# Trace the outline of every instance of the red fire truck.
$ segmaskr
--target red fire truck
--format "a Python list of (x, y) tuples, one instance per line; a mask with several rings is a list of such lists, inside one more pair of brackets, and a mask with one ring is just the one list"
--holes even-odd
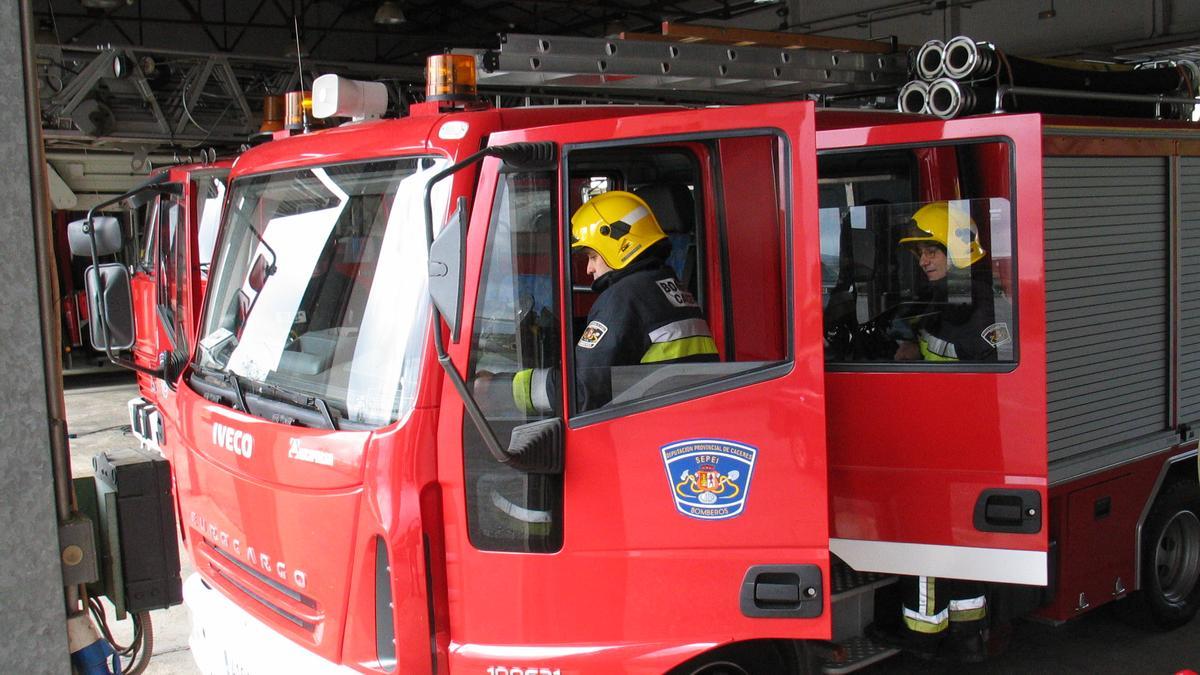
[(130, 277), (135, 327), (131, 349), (133, 363), (142, 368), (137, 374), (140, 396), (127, 402), (133, 434), (150, 447), (156, 447), (161, 439), (162, 424), (155, 405), (159, 391), (166, 389), (166, 382), (177, 377), (179, 368), (188, 358), (187, 345), (195, 343), (195, 332), (216, 238), (231, 159), (168, 167), (154, 175), (143, 191), (136, 191), (127, 198), (144, 208), (143, 248)]
[[(351, 124), (250, 149), (235, 165), (199, 330), (176, 347), (192, 357), (158, 399), (188, 549), (199, 573), (185, 583), (195, 658), (204, 672), (477, 672), (491, 675), (602, 672), (807, 672), (822, 645), (865, 644), (864, 625), (896, 617), (895, 574), (987, 581), (995, 619), (1029, 613), (1060, 622), (1130, 595), (1164, 628), (1190, 621), (1200, 602), (1200, 502), (1192, 422), (1200, 415), (1200, 389), (1192, 385), (1200, 326), (1186, 312), (1200, 300), (1200, 277), (1187, 272), (1181, 257), (1200, 242), (1200, 215), (1190, 191), (1200, 180), (1200, 138), (1192, 125), (1015, 114), (945, 121), (887, 113), (821, 110), (802, 102), (691, 110), (613, 105), (499, 109), (441, 91), (402, 119)], [(595, 296), (569, 247), (569, 215), (591, 196), (614, 188), (635, 192), (649, 203), (666, 229), (679, 282), (701, 303), (721, 362), (613, 367), (611, 404), (579, 410), (573, 350)], [(955, 267), (938, 310), (987, 307), (987, 358), (896, 360), (929, 309), (928, 279), (901, 241), (916, 212), (933, 203), (953, 214), (943, 242)], [(556, 369), (565, 386), (551, 416), (523, 414), (501, 374), (534, 367)], [(845, 673), (857, 666), (836, 648), (825, 668)]]

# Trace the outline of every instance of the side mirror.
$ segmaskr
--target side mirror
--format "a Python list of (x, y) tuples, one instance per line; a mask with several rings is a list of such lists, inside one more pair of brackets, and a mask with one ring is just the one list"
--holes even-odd
[(429, 292), (436, 308), (446, 320), (450, 330), (452, 341), (456, 341), (462, 316), (463, 290), (463, 267), (462, 260), (466, 246), (466, 238), (468, 215), (467, 201), (465, 197), (459, 197), (454, 211), (451, 215), (447, 224), (434, 240), (429, 253)]
[(256, 292), (260, 292), (265, 284), (266, 280), (274, 271), (272, 267), (267, 261), (266, 257), (259, 253), (252, 265), (248, 275), (248, 281), (250, 288)]
[(97, 266), (89, 266), (85, 272), (85, 284), (90, 320), (90, 338), (96, 350), (109, 351), (118, 351), (131, 348), (134, 341), (134, 321), (130, 281), (128, 269), (120, 263), (107, 263)]
[(91, 230), (95, 230), (96, 256), (112, 255), (121, 249), (123, 240), (120, 222), (115, 216), (96, 216), (89, 219), (83, 219), (72, 221), (68, 226), (68, 239), (71, 252), (73, 256), (88, 257), (92, 256), (91, 241)]

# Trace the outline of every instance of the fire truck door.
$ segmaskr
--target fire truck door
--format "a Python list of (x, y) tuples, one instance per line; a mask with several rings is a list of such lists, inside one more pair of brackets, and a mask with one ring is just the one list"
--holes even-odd
[[(450, 507), (465, 519), (447, 553), (460, 563), (452, 572), (452, 634), (469, 644), (504, 644), (519, 633), (494, 617), (519, 615), (521, 644), (694, 644), (765, 637), (827, 637), (829, 632), (827, 508), (813, 113), (811, 102), (629, 116), (496, 134), (490, 144), (551, 141), (557, 148), (557, 166), (528, 171), (485, 160), (468, 243), (467, 284), (462, 340), (450, 350), (502, 445), (516, 424), (550, 417), (564, 420), (565, 471), (555, 474), (524, 473), (495, 463), (469, 419), (462, 422), (463, 456), (439, 460), (442, 477), (462, 482), (462, 493)], [(616, 189), (636, 195), (628, 219), (653, 211), (666, 235), (612, 276), (610, 288), (593, 287), (581, 252), (571, 252), (570, 218), (582, 203)], [(615, 307), (603, 295), (634, 279), (635, 270), (658, 270), (629, 304)], [(589, 351), (603, 348), (616, 355), (599, 373)]]
[(822, 281), (826, 334), (827, 400), (832, 552), (861, 570), (1041, 585), (1047, 583), (1047, 441), (1044, 265), (1041, 192), (1041, 121), (1037, 114), (888, 125), (819, 132), (821, 259), (830, 262)]

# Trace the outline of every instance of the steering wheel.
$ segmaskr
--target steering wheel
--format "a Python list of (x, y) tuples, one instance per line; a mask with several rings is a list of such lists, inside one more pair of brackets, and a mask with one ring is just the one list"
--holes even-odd
[(867, 361), (894, 360), (898, 344), (895, 334), (894, 321), (901, 316), (905, 320), (915, 320), (925, 316), (934, 315), (937, 311), (928, 311), (930, 303), (923, 301), (901, 301), (881, 311), (865, 321), (855, 324), (852, 319), (832, 322), (826, 326), (825, 337), (827, 360), (838, 361)]

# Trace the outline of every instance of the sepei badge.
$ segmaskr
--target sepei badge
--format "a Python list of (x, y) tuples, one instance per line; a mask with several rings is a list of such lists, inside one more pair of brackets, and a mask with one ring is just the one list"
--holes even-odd
[(1011, 334), (1008, 325), (1002, 321), (989, 326), (982, 331), (981, 336), (987, 343), (993, 347), (997, 347), (1011, 341)]
[(713, 439), (697, 439), (673, 443), (660, 447), (674, 503), (679, 512), (688, 517), (705, 520), (720, 520), (736, 517), (743, 511), (748, 495), (757, 453), (757, 448), (736, 442)]
[(583, 332), (577, 344), (580, 348), (590, 349), (594, 348), (604, 336), (608, 330), (607, 326), (600, 322), (593, 320), (588, 325)]

